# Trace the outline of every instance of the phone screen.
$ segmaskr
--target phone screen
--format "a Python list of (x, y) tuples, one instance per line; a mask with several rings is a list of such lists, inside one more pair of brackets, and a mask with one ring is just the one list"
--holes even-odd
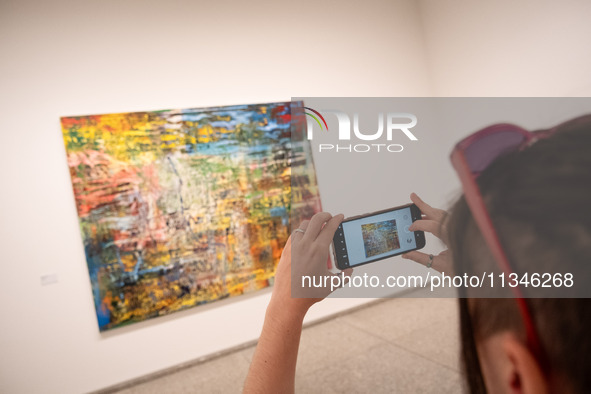
[(402, 208), (344, 221), (335, 234), (334, 244), (335, 252), (343, 267), (351, 267), (396, 255), (424, 246), (417, 244), (417, 234), (409, 229), (413, 221), (413, 214), (410, 205)]

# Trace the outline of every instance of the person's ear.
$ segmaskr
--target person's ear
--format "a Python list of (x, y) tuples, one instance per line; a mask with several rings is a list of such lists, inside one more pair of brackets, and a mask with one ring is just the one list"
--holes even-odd
[(505, 370), (504, 382), (500, 382), (505, 386), (506, 393), (535, 394), (549, 393), (548, 383), (543, 373), (539, 362), (534, 356), (529, 349), (510, 332), (501, 334), (501, 350), (507, 363)]

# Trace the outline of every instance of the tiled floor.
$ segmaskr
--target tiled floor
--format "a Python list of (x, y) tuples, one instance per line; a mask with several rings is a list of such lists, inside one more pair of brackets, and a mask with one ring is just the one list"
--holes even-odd
[[(456, 393), (462, 391), (462, 381), (459, 369), (459, 350), (457, 301), (453, 299), (426, 299), (401, 298), (380, 302), (304, 329), (301, 342), (296, 373), (296, 393)], [(240, 393), (254, 349), (252, 347), (121, 390), (117, 394), (185, 393)]]

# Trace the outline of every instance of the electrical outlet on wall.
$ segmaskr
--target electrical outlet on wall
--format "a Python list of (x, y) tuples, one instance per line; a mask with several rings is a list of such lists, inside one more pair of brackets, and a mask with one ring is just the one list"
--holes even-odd
[(57, 283), (58, 281), (58, 277), (57, 273), (50, 273), (52, 274), (47, 274), (41, 275), (40, 280), (41, 278), (41, 285), (44, 286)]

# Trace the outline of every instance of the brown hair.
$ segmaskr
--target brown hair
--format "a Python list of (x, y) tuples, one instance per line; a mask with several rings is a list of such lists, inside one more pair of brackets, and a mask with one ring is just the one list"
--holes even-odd
[[(591, 115), (562, 124), (553, 136), (539, 141), (522, 151), (510, 153), (497, 160), (478, 177), (478, 184), (504, 249), (516, 273), (551, 272), (577, 272), (580, 281), (590, 278), (588, 264), (591, 254)], [(525, 289), (528, 303), (547, 361), (550, 384), (563, 391), (591, 392), (591, 376), (588, 372), (588, 356), (591, 352), (591, 316), (589, 299), (563, 298), (539, 298), (549, 293), (532, 293)], [(486, 392), (474, 341), (510, 329), (525, 341), (524, 330), (516, 302), (508, 292), (489, 299), (481, 298), (470, 300), (460, 299), (460, 312), (463, 362), (471, 392)], [(500, 272), (473, 219), (465, 200), (462, 196), (454, 205), (446, 224), (449, 235), (456, 273)], [(478, 293), (463, 292), (462, 297), (479, 297)], [(569, 293), (561, 293), (560, 297), (568, 297)]]

